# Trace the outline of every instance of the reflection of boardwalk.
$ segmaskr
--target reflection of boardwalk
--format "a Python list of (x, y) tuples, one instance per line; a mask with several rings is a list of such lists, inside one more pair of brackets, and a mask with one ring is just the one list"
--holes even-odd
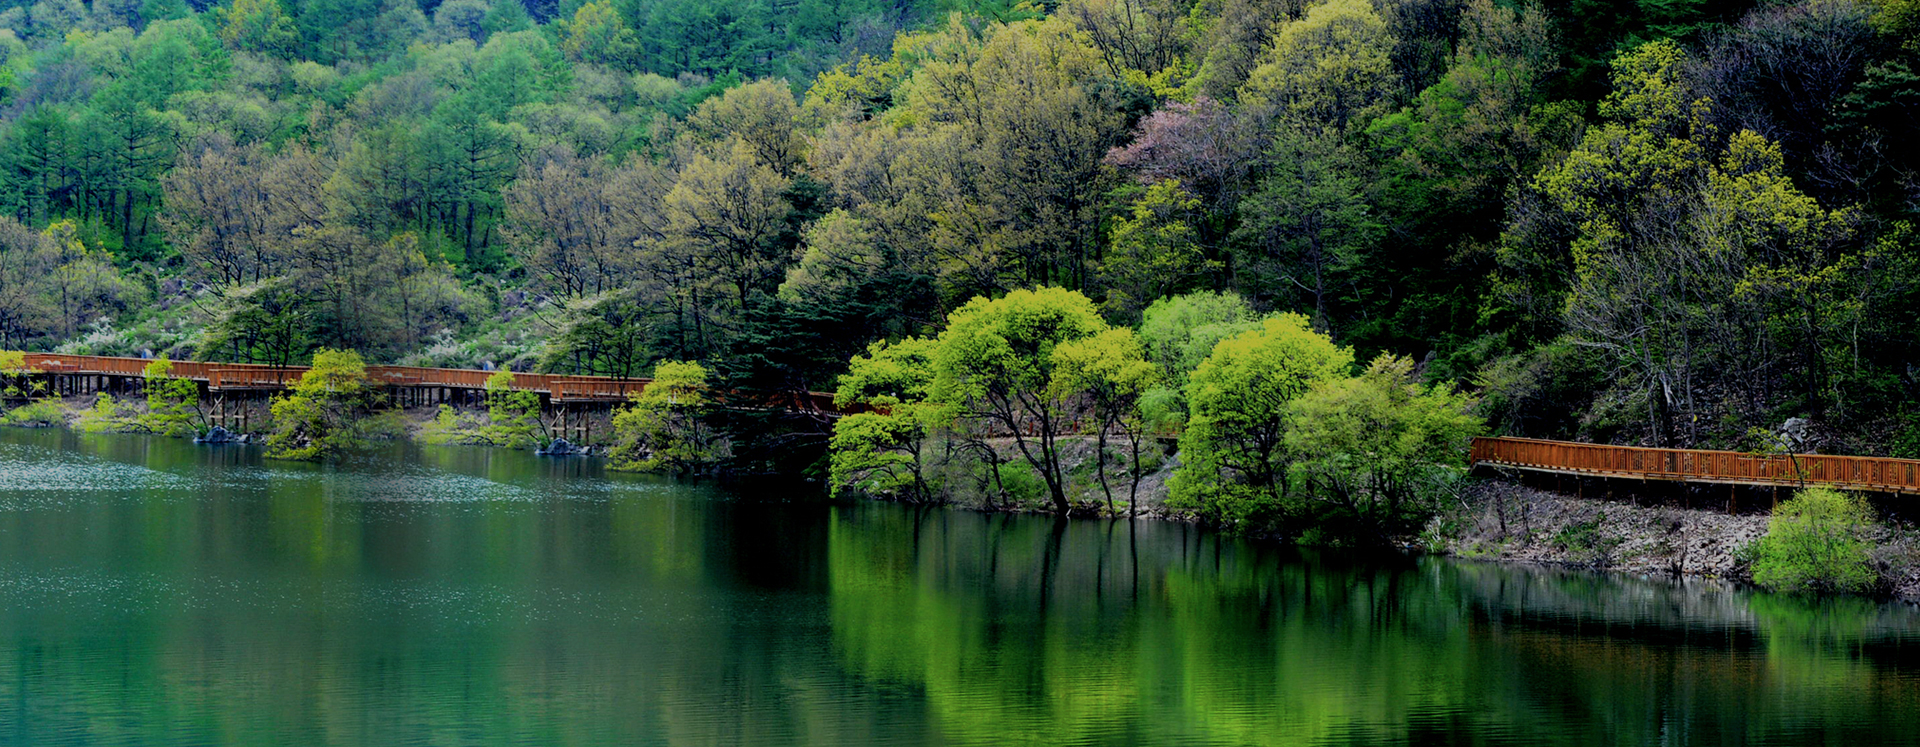
[[(58, 386), (58, 391), (104, 391), (117, 388), (127, 380), (140, 378), (151, 360), (136, 358), (30, 353), (24, 358), (28, 370), (66, 379)], [(389, 387), (406, 393), (406, 404), (445, 401), (482, 392), (495, 371), (394, 366), (367, 366), (369, 377)], [(202, 383), (210, 393), (282, 390), (301, 376), (308, 368), (190, 361), (173, 361), (172, 376)], [(651, 379), (553, 375), (514, 372), (513, 390), (535, 392), (551, 403), (623, 401), (645, 389)], [(808, 393), (790, 396), (791, 402), (766, 402), (765, 407), (834, 412), (832, 394)]]
[(1726, 451), (1642, 448), (1516, 438), (1475, 438), (1470, 457), (1472, 463), (1551, 473), (1600, 477), (1739, 485), (1776, 486), (1826, 485), (1847, 489), (1895, 493), (1920, 494), (1920, 460), (1824, 455), (1761, 455)]

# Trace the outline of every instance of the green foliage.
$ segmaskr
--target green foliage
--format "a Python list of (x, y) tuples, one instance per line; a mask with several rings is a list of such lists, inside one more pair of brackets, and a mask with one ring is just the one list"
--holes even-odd
[[(1862, 246), (1856, 237), (1860, 216), (1854, 208), (1829, 210), (1792, 183), (1780, 145), (1748, 130), (1722, 134), (1703, 119), (1710, 102), (1688, 91), (1682, 72), (1687, 57), (1678, 44), (1660, 41), (1621, 55), (1614, 64), (1615, 91), (1600, 108), (1613, 122), (1593, 129), (1564, 161), (1541, 171), (1531, 186), (1553, 207), (1546, 220), (1557, 239), (1526, 232), (1508, 236), (1508, 266), (1558, 264), (1564, 289), (1542, 292), (1577, 344), (1601, 352), (1619, 375), (1611, 396), (1639, 410), (1644, 436), (1657, 443), (1727, 442), (1751, 427), (1773, 425), (1782, 412), (1835, 413), (1845, 408), (1840, 392), (1859, 362), (1851, 346), (1836, 344), (1867, 324), (1859, 299), (1877, 293), (1871, 268), (1889, 261), (1879, 246)], [(1550, 258), (1524, 253), (1545, 250)]]
[(278, 0), (234, 0), (233, 4), (219, 11), (222, 39), (235, 49), (275, 57), (291, 56), (296, 49), (297, 35), (292, 18), (286, 14)]
[(49, 397), (33, 400), (8, 410), (0, 416), (0, 424), (13, 426), (42, 427), (66, 424), (66, 412), (59, 399)]
[(1107, 467), (1109, 438), (1115, 435), (1123, 436), (1129, 447), (1126, 460), (1130, 479), (1128, 501), (1130, 509), (1138, 504), (1138, 487), (1144, 472), (1140, 443), (1147, 426), (1141, 408), (1142, 398), (1161, 383), (1159, 367), (1145, 359), (1143, 348), (1136, 334), (1129, 329), (1112, 329), (1093, 336), (1060, 344), (1054, 351), (1057, 369), (1053, 384), (1057, 397), (1083, 399), (1092, 417), (1095, 434), (1095, 468), (1110, 514), (1116, 510)]
[(615, 470), (694, 474), (709, 470), (718, 465), (728, 454), (728, 443), (705, 420), (713, 404), (708, 383), (709, 371), (698, 363), (666, 361), (656, 366), (652, 380), (642, 393), (633, 396), (631, 404), (615, 414), (612, 422), (615, 444), (609, 456)]
[(1131, 316), (1156, 299), (1193, 287), (1201, 278), (1220, 269), (1221, 263), (1206, 257), (1193, 223), (1200, 217), (1201, 201), (1176, 180), (1168, 179), (1152, 183), (1133, 200), (1127, 216), (1116, 219), (1110, 233), (1108, 254), (1102, 259), (1101, 278), (1107, 292), (1103, 306), (1116, 314)]
[(373, 411), (380, 397), (367, 375), (365, 362), (357, 352), (322, 349), (315, 352), (311, 368), (292, 384), (287, 393), (275, 398), (270, 408), (274, 426), (268, 437), (269, 455), (276, 458), (315, 461), (334, 458), (370, 447), (372, 437), (387, 434), (393, 424)]
[(600, 295), (583, 298), (567, 306), (561, 328), (548, 340), (540, 360), (541, 370), (623, 378), (633, 377), (642, 370), (649, 356), (649, 343), (655, 334), (651, 315), (636, 294), (629, 291), (609, 291)]
[(1288, 23), (1276, 34), (1262, 63), (1251, 72), (1239, 95), (1243, 104), (1293, 127), (1345, 129), (1385, 112), (1398, 83), (1390, 61), (1392, 38), (1382, 17), (1367, 0), (1329, 0), (1314, 6), (1302, 17)]
[(1345, 375), (1353, 363), (1353, 353), (1311, 329), (1306, 318), (1295, 313), (1268, 317), (1260, 327), (1221, 341), (1190, 377), (1186, 393), (1192, 415), (1180, 440), (1182, 465), (1171, 480), (1169, 503), (1230, 527), (1252, 529), (1277, 519), (1290, 458), (1285, 448), (1286, 422), (1290, 404), (1320, 382)]
[(1241, 203), (1241, 254), (1237, 259), (1244, 278), (1243, 287), (1258, 298), (1281, 300), (1287, 307), (1311, 307), (1316, 329), (1331, 330), (1333, 309), (1341, 299), (1342, 289), (1352, 287), (1353, 272), (1365, 262), (1384, 229), (1370, 209), (1362, 176), (1365, 165), (1359, 153), (1343, 145), (1336, 136), (1315, 131), (1299, 132), (1289, 130), (1277, 134), (1267, 156), (1272, 172), (1260, 183), (1258, 191)]
[(200, 359), (284, 366), (289, 366), (304, 358), (312, 345), (313, 321), (309, 298), (290, 283), (283, 280), (268, 280), (235, 289), (230, 294), (218, 315), (201, 340), (197, 354)]
[(1144, 312), (1139, 334), (1149, 360), (1160, 366), (1162, 383), (1143, 395), (1143, 409), (1149, 422), (1162, 429), (1177, 429), (1183, 425), (1187, 414), (1185, 388), (1191, 374), (1223, 339), (1260, 327), (1259, 317), (1245, 300), (1232, 293), (1204, 291), (1156, 300)]
[(465, 443), (471, 438), (473, 429), (463, 421), (458, 412), (452, 405), (441, 404), (437, 409), (434, 418), (422, 425), (415, 435), (415, 439), (423, 443), (435, 445), (443, 445)]
[(916, 502), (932, 500), (936, 492), (927, 477), (929, 437), (949, 417), (945, 408), (926, 400), (933, 381), (933, 358), (938, 345), (932, 339), (910, 338), (896, 343), (876, 342), (869, 347), (867, 355), (852, 358), (848, 373), (840, 378), (835, 400), (840, 407), (863, 405), (875, 411), (849, 415), (836, 421), (830, 445), (830, 485), (835, 494), (848, 487), (871, 496), (896, 496)]
[(1288, 404), (1284, 450), (1291, 456), (1300, 494), (1323, 503), (1361, 530), (1380, 536), (1421, 524), (1465, 476), (1469, 441), (1485, 429), (1481, 419), (1470, 413), (1471, 401), (1447, 384), (1422, 385), (1415, 376), (1412, 360), (1404, 357), (1381, 355), (1358, 377), (1321, 380), (1307, 393)]
[(640, 52), (636, 36), (621, 15), (608, 0), (597, 0), (580, 5), (572, 18), (559, 24), (562, 35), (561, 47), (572, 59), (601, 64), (627, 70), (633, 70)]
[(1753, 571), (1754, 582), (1774, 590), (1797, 592), (1863, 592), (1878, 583), (1877, 576), (1869, 562), (1868, 543), (1861, 533), (1873, 525), (1872, 511), (1861, 496), (1822, 487), (1804, 489), (1774, 509), (1767, 534), (1757, 541)]
[[(1253, 311), (1306, 313), (1317, 330), (1357, 350), (1411, 355), (1434, 380), (1478, 375), (1496, 429), (1532, 435), (1722, 446), (1746, 430), (1804, 416), (1856, 451), (1880, 451), (1914, 401), (1907, 362), (1916, 358), (1912, 173), (1920, 173), (1920, 78), (1914, 74), (1914, 2), (1701, 3), (1694, 0), (1391, 3), (1156, 0), (739, 2), (236, 0), (202, 11), (176, 0), (48, 1), (0, 17), (0, 187), (0, 346), (295, 365), (318, 347), (359, 350), (372, 360), (635, 376), (663, 358), (706, 361), (729, 390), (769, 396), (823, 388), (869, 341), (931, 334), (970, 299), (1044, 286), (1091, 294), (1110, 323), (1133, 322), (1162, 380), (1119, 409), (1099, 386), (1068, 393), (1045, 371), (1005, 391), (1037, 392), (1021, 414), (960, 391), (931, 439), (941, 464), (1007, 436), (1044, 481), (1058, 482), (1036, 420), (1131, 439), (1136, 404), (1146, 427), (1170, 433), (1188, 420), (1187, 379), (1219, 342), (1259, 323)], [(864, 438), (863, 454), (893, 453), (923, 427), (899, 421)], [(1202, 288), (1248, 301), (1225, 311), (1183, 294)], [(527, 442), (473, 418), (466, 439)]]
[(206, 425), (205, 415), (200, 408), (200, 393), (198, 384), (191, 380), (171, 376), (173, 363), (164, 356), (149, 363), (143, 371), (146, 411), (138, 416), (135, 422), (139, 431), (168, 436), (187, 436), (203, 431)]
[(845, 489), (851, 489), (862, 495), (881, 497), (899, 497), (917, 502), (929, 499), (934, 493), (925, 476), (922, 453), (926, 442), (926, 430), (920, 421), (907, 413), (890, 412), (886, 413), (862, 413), (845, 416), (836, 421), (830, 443), (830, 482), (833, 493), (838, 496)]
[(1070, 510), (1057, 440), (1073, 420), (1084, 389), (1063, 377), (1058, 352), (1064, 345), (1100, 335), (1109, 329), (1090, 300), (1078, 292), (1044, 286), (1034, 290), (1018, 290), (998, 299), (976, 298), (950, 316), (932, 360), (934, 376), (930, 399), (951, 406), (957, 419), (977, 421), (977, 427), (1011, 435), (1023, 459), (1032, 466), (1046, 484), (1053, 509), (1060, 514)]
[(511, 448), (527, 448), (545, 445), (550, 440), (542, 416), (542, 408), (536, 392), (513, 389), (515, 378), (513, 372), (502, 370), (487, 379), (485, 391), (488, 409), (488, 422), (479, 432), (480, 439), (489, 444)]
[(81, 412), (74, 422), (74, 429), (87, 433), (122, 432), (132, 429), (128, 426), (137, 415), (109, 394), (103, 393), (97, 396), (93, 406)]
[(483, 445), (511, 448), (544, 447), (550, 440), (538, 394), (514, 389), (515, 373), (503, 370), (489, 377), (485, 385), (486, 412), (484, 416), (464, 415), (450, 405), (440, 405), (433, 419), (422, 425), (415, 436), (425, 443)]

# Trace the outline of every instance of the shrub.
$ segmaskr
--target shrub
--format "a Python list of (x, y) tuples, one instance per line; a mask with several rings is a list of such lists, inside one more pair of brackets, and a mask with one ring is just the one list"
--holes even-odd
[(137, 416), (129, 407), (118, 401), (109, 394), (103, 393), (97, 396), (94, 406), (81, 412), (74, 423), (74, 427), (81, 432), (90, 433), (122, 432), (132, 430), (132, 423)]
[(509, 371), (501, 370), (486, 381), (486, 395), (488, 406), (488, 424), (479, 431), (480, 440), (490, 444), (512, 448), (544, 447), (551, 440), (542, 418), (542, 410), (538, 395), (533, 392), (514, 390), (515, 376)]
[(17, 426), (42, 427), (63, 424), (67, 418), (60, 401), (54, 397), (35, 400), (7, 411), (0, 418), (0, 424)]
[(82, 412), (74, 424), (80, 431), (93, 433), (112, 432), (143, 433), (176, 437), (193, 435), (205, 430), (205, 415), (200, 411), (198, 386), (191, 380), (171, 377), (171, 361), (163, 356), (147, 365), (144, 372), (146, 405), (144, 410), (130, 403), (117, 400), (109, 394), (99, 394), (93, 407)]
[(1869, 563), (1869, 545), (1859, 534), (1873, 523), (1870, 509), (1862, 497), (1826, 488), (1808, 488), (1774, 509), (1766, 535), (1756, 543), (1753, 576), (1755, 583), (1774, 590), (1800, 592), (1854, 592), (1867, 590), (1877, 579)]
[(415, 437), (421, 442), (433, 445), (442, 445), (464, 443), (470, 438), (472, 429), (462, 422), (457, 411), (451, 405), (441, 404), (438, 409), (434, 418), (421, 426)]

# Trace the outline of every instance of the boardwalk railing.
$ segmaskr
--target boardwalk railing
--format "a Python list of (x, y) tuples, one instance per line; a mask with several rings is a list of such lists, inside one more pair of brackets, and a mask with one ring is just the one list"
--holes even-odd
[[(288, 387), (307, 371), (308, 367), (180, 361), (173, 361), (170, 375), (203, 383), (212, 391), (282, 390)], [(645, 390), (651, 379), (541, 374), (514, 372), (511, 389), (546, 395), (551, 402), (596, 401), (624, 401)], [(466, 390), (483, 390), (495, 371), (397, 366), (367, 366), (369, 378), (391, 387), (441, 387)], [(30, 371), (55, 374), (141, 377), (152, 359), (37, 353), (27, 353), (23, 361)], [(754, 406), (835, 412), (831, 394), (815, 392)]]
[(1823, 485), (1845, 489), (1914, 494), (1920, 494), (1920, 460), (1871, 457), (1799, 454), (1752, 454), (1725, 451), (1628, 447), (1530, 439), (1486, 437), (1473, 440), (1470, 462), (1544, 472), (1617, 478), (1767, 486)]

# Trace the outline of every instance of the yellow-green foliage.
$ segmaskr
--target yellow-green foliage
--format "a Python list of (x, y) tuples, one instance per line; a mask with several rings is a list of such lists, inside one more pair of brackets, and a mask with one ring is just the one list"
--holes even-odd
[(517, 391), (512, 388), (515, 380), (513, 372), (503, 370), (490, 377), (486, 383), (486, 394), (488, 405), (488, 423), (479, 430), (480, 440), (492, 445), (514, 448), (524, 448), (543, 445), (549, 440), (542, 419), (542, 411), (538, 395), (529, 391)]
[(1876, 575), (1869, 563), (1868, 543), (1860, 534), (1874, 523), (1871, 510), (1862, 496), (1822, 487), (1804, 489), (1774, 509), (1766, 535), (1757, 542), (1753, 574), (1754, 582), (1774, 590), (1802, 592), (1854, 592), (1868, 590), (1876, 581)]
[[(1531, 184), (1569, 234), (1549, 242), (1507, 241), (1504, 262), (1517, 269), (1542, 260), (1529, 246), (1550, 246), (1564, 252), (1570, 274), (1547, 281), (1565, 289), (1548, 291), (1541, 298), (1564, 294), (1556, 310), (1574, 342), (1609, 360), (1615, 399), (1645, 417), (1645, 430), (1657, 439), (1699, 442), (1714, 435), (1732, 436), (1764, 421), (1769, 408), (1755, 405), (1777, 397), (1784, 377), (1794, 377), (1815, 410), (1845, 407), (1843, 377), (1859, 371), (1852, 346), (1817, 346), (1815, 340), (1838, 340), (1869, 324), (1861, 300), (1897, 254), (1858, 239), (1863, 220), (1858, 207), (1827, 208), (1795, 185), (1782, 146), (1751, 130), (1724, 131), (1711, 122), (1712, 102), (1688, 87), (1686, 51), (1674, 41), (1659, 41), (1622, 53), (1613, 63), (1614, 92), (1599, 107), (1607, 122), (1589, 129), (1564, 160), (1541, 171)], [(1500, 292), (1516, 300), (1546, 289), (1515, 287)], [(1661, 406), (1646, 402), (1651, 392), (1668, 391)]]
[(727, 443), (703, 420), (711, 404), (707, 370), (696, 362), (664, 361), (656, 367), (652, 380), (643, 392), (633, 397), (631, 405), (615, 414), (612, 423), (616, 442), (610, 455), (613, 469), (631, 471), (693, 473), (712, 468), (728, 455)]
[(1146, 428), (1141, 406), (1144, 395), (1160, 383), (1160, 368), (1146, 360), (1142, 343), (1131, 329), (1115, 328), (1093, 336), (1063, 343), (1054, 349), (1056, 371), (1053, 382), (1056, 396), (1081, 402), (1091, 417), (1095, 438), (1095, 471), (1110, 513), (1116, 511), (1108, 467), (1108, 443), (1111, 436), (1119, 435), (1126, 439), (1129, 483), (1128, 496), (1129, 506), (1133, 506), (1142, 472), (1140, 443)]
[(66, 414), (59, 400), (55, 398), (36, 399), (7, 411), (4, 415), (0, 415), (0, 424), (18, 426), (42, 427), (62, 424), (66, 422)]
[(1463, 476), (1469, 441), (1483, 429), (1483, 420), (1469, 412), (1470, 399), (1454, 391), (1450, 384), (1423, 385), (1416, 379), (1411, 358), (1381, 354), (1359, 377), (1324, 380), (1289, 405), (1286, 421), (1285, 447), (1293, 460), (1300, 494), (1322, 501), (1361, 531), (1383, 531), (1406, 519), (1421, 519), (1442, 491)]
[(321, 460), (368, 447), (372, 436), (384, 433), (392, 424), (372, 411), (379, 398), (360, 355), (356, 351), (323, 349), (315, 353), (311, 367), (285, 394), (272, 402), (273, 429), (268, 438), (269, 456), (286, 459)]
[(442, 403), (433, 419), (422, 426), (416, 435), (416, 440), (428, 444), (440, 445), (466, 443), (470, 437), (472, 432), (461, 420), (454, 407)]
[(441, 405), (435, 418), (422, 426), (416, 436), (421, 442), (433, 444), (471, 444), (522, 448), (544, 445), (548, 440), (538, 395), (532, 392), (513, 390), (514, 373), (503, 370), (490, 377), (486, 383), (487, 414), (484, 421), (476, 422), (477, 417), (462, 415), (450, 405)]
[(172, 436), (189, 435), (199, 431), (205, 424), (199, 405), (199, 386), (192, 380), (171, 377), (172, 364), (168, 358), (162, 357), (147, 365), (144, 371), (147, 412), (138, 416), (135, 421), (138, 429), (144, 432)]
[(109, 394), (103, 393), (98, 395), (93, 406), (81, 412), (73, 424), (77, 430), (89, 433), (120, 432), (133, 430), (132, 424), (137, 416), (128, 405), (118, 401)]
[(1138, 332), (1149, 360), (1160, 366), (1162, 383), (1143, 395), (1142, 408), (1147, 419), (1156, 426), (1176, 430), (1185, 423), (1187, 412), (1184, 390), (1191, 374), (1221, 340), (1261, 327), (1260, 317), (1245, 300), (1236, 294), (1210, 291), (1201, 291), (1156, 300), (1145, 310)]
[(65, 413), (57, 398), (30, 399), (46, 393), (45, 383), (29, 381), (24, 375), (27, 371), (24, 351), (0, 351), (0, 377), (4, 377), (5, 387), (0, 392), (7, 398), (30, 398), (29, 402), (0, 413), (0, 425), (29, 426), (40, 426), (51, 425), (65, 422)]
[(977, 297), (950, 315), (933, 357), (934, 379), (929, 398), (952, 406), (956, 417), (971, 425), (986, 425), (991, 432), (1010, 433), (1021, 456), (1045, 481), (1053, 510), (1063, 514), (1071, 508), (1065, 491), (1066, 476), (1055, 437), (1069, 428), (1082, 408), (1081, 393), (1063, 384), (1057, 350), (1063, 345), (1095, 336), (1110, 330), (1092, 302), (1078, 291), (1043, 286), (1032, 290), (1018, 290), (997, 299)]
[(0, 391), (7, 398), (18, 398), (27, 397), (44, 392), (44, 384), (30, 381), (25, 375), (27, 371), (24, 351), (0, 351), (0, 379), (5, 381), (5, 386)]
[(173, 436), (186, 436), (199, 432), (204, 424), (204, 418), (199, 408), (199, 390), (194, 381), (170, 377), (172, 363), (163, 356), (148, 364), (144, 370), (145, 388), (145, 406), (144, 411), (130, 403), (118, 401), (107, 393), (98, 395), (94, 406), (82, 412), (75, 422), (75, 427), (86, 432), (129, 432)]
[(932, 359), (938, 343), (924, 338), (909, 338), (897, 343), (876, 342), (869, 347), (867, 355), (852, 358), (848, 373), (840, 378), (835, 400), (839, 406), (868, 405), (876, 411), (845, 416), (836, 422), (830, 445), (830, 485), (835, 494), (848, 487), (868, 495), (898, 497), (914, 501), (931, 500), (933, 491), (926, 478), (927, 438), (942, 418), (944, 410), (927, 399), (933, 376)]
[(1274, 39), (1260, 65), (1251, 72), (1240, 94), (1243, 105), (1297, 125), (1341, 127), (1388, 111), (1398, 81), (1391, 62), (1392, 36), (1385, 21), (1368, 0), (1331, 0), (1315, 5), (1302, 17), (1287, 24)]
[(1321, 381), (1345, 375), (1353, 362), (1352, 352), (1311, 329), (1304, 315), (1284, 314), (1265, 319), (1260, 328), (1223, 340), (1192, 374), (1186, 392), (1192, 415), (1180, 442), (1183, 463), (1172, 479), (1169, 505), (1189, 509), (1228, 526), (1243, 526), (1276, 510), (1288, 460), (1283, 446), (1288, 405)]

